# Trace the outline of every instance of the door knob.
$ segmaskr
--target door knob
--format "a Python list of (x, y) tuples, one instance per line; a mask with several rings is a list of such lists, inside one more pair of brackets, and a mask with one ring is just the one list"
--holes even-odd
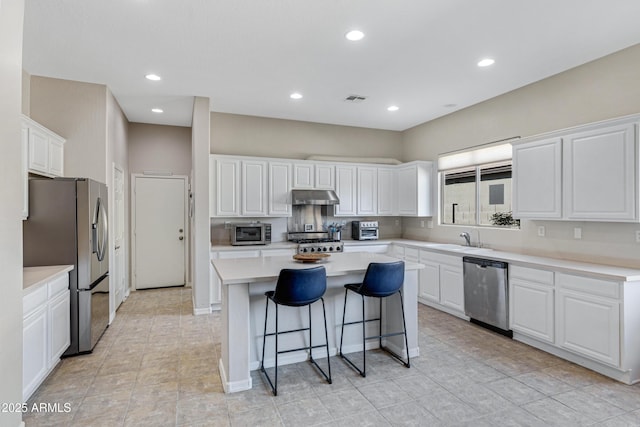
[(184, 238), (185, 237), (181, 236), (180, 235), (179, 240), (183, 240)]

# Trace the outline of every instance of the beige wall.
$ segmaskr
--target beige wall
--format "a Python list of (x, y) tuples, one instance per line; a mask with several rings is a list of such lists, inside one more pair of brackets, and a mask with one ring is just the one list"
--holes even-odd
[(350, 156), (400, 158), (402, 154), (402, 134), (399, 132), (315, 123), (229, 114), (219, 113), (211, 113), (211, 153), (285, 158), (304, 159), (311, 155)]
[[(0, 74), (0, 143), (2, 154), (0, 158), (0, 256), (0, 355), (0, 403), (8, 404), (22, 402), (22, 236), (21, 209), (22, 203), (21, 180), (20, 121), (22, 85), (21, 81), (22, 45), (24, 4), (22, 0), (2, 0), (0, 6)], [(17, 427), (21, 425), (21, 414), (17, 412), (10, 412), (0, 411), (0, 426)]]
[[(514, 136), (528, 136), (572, 126), (640, 112), (640, 44), (627, 49), (441, 118), (420, 125), (403, 132), (403, 160), (436, 160), (439, 154)], [(481, 240), (492, 247), (564, 258), (635, 267), (640, 267), (640, 244), (635, 243), (635, 231), (640, 229), (640, 224), (534, 221), (522, 221), (522, 229), (518, 231), (480, 229)], [(463, 242), (458, 234), (470, 227), (438, 226), (436, 220), (434, 229), (421, 228), (420, 219), (408, 219), (403, 222), (404, 236), (439, 241)], [(573, 239), (573, 227), (582, 227), (582, 240)], [(537, 237), (537, 228), (540, 224), (546, 226), (546, 237)], [(476, 231), (472, 233), (475, 241)]]
[(22, 105), (21, 110), (23, 115), (30, 116), (30, 79), (31, 77), (26, 71), (22, 70)]
[(30, 87), (30, 117), (66, 139), (64, 162), (65, 176), (86, 177), (107, 184), (107, 158), (108, 152), (106, 119), (107, 115), (107, 86), (88, 83), (36, 76), (32, 75)]
[(168, 126), (137, 123), (129, 123), (128, 134), (129, 145), (128, 149), (129, 157), (129, 173), (141, 173), (145, 171), (170, 172), (176, 175), (190, 175), (192, 166), (191, 143), (191, 129), (186, 127)]

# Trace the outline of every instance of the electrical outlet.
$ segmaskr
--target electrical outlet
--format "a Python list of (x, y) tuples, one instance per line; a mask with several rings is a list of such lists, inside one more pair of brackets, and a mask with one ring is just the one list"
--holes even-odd
[(640, 230), (636, 230), (636, 243), (640, 243)]
[(395, 222), (395, 226), (399, 226), (400, 224), (400, 220), (396, 219)]
[(425, 221), (423, 220), (421, 220), (420, 223), (421, 228), (424, 228), (425, 226)]
[(575, 227), (574, 230), (574, 239), (581, 239), (582, 237), (582, 228), (580, 227)]
[(537, 231), (537, 235), (540, 237), (544, 237), (545, 235), (545, 227), (543, 226), (538, 226)]
[(433, 220), (427, 220), (427, 228), (432, 229), (433, 229)]

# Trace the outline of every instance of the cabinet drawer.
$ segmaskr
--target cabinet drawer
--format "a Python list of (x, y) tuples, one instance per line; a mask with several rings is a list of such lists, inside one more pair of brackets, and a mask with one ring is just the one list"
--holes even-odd
[(61, 293), (66, 292), (69, 288), (68, 273), (66, 273), (48, 282), (47, 286), (48, 288), (48, 295), (49, 299), (53, 298), (57, 295)]
[(554, 273), (550, 271), (541, 270), (537, 269), (529, 268), (516, 265), (510, 265), (509, 268), (510, 277), (516, 278), (548, 285), (553, 286), (554, 284)]
[(462, 257), (453, 255), (446, 255), (439, 253), (427, 251), (423, 251), (421, 259), (451, 266), (458, 267), (462, 268)]
[(570, 289), (594, 295), (617, 299), (620, 299), (620, 285), (618, 282), (614, 282), (597, 279), (558, 273), (556, 276), (558, 288)]
[(37, 289), (32, 291), (28, 294), (23, 297), (23, 318), (25, 318), (33, 312), (47, 303), (47, 285), (40, 285)]

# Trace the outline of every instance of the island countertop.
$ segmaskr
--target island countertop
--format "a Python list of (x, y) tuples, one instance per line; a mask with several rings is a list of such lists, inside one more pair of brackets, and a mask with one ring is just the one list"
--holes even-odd
[[(324, 266), (327, 272), (327, 278), (365, 271), (371, 262), (378, 262), (385, 263), (398, 261), (399, 259), (382, 254), (358, 252), (354, 253), (341, 253), (333, 254), (325, 260), (315, 263), (303, 263), (295, 260), (290, 256), (282, 256), (236, 259), (218, 259), (211, 261), (223, 285), (271, 281), (277, 279), (281, 270), (286, 268), (293, 269), (311, 268), (317, 266)], [(423, 268), (421, 264), (405, 261), (405, 270), (415, 270)]]

